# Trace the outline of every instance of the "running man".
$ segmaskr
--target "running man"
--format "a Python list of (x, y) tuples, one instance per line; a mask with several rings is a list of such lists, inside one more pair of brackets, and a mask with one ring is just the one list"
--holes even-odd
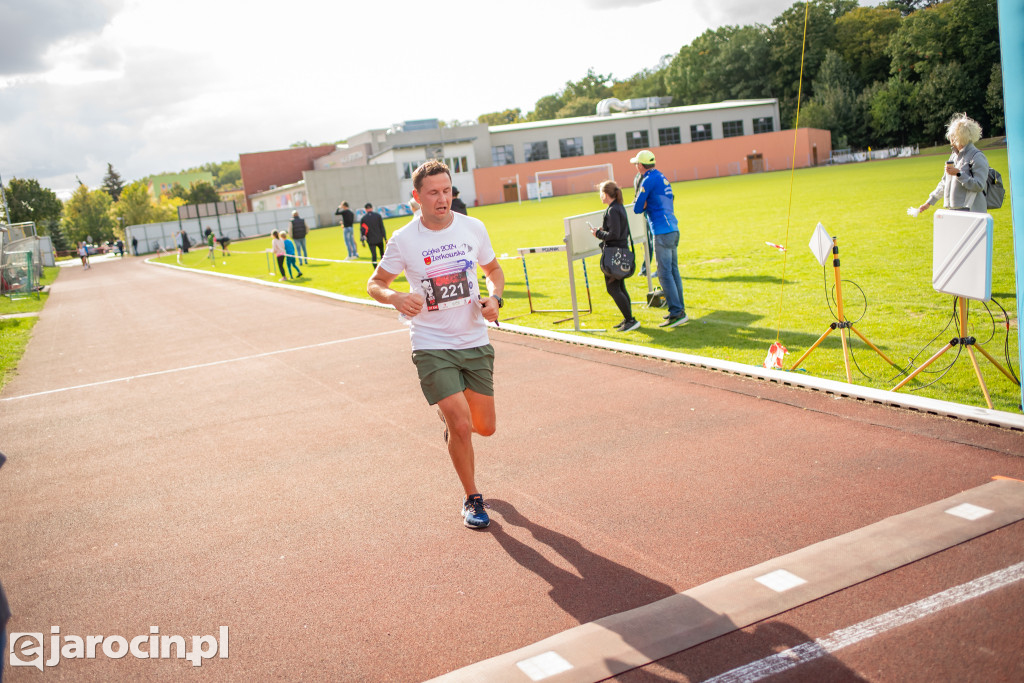
[[(494, 349), (489, 342), (487, 322), (497, 322), (505, 280), (482, 221), (451, 211), (452, 185), (449, 167), (433, 159), (422, 164), (413, 174), (414, 198), (421, 204), (422, 214), (394, 233), (380, 262), (368, 282), (367, 292), (375, 300), (392, 306), (409, 320), (413, 362), (417, 369), (421, 387), (428, 404), (436, 405), (444, 427), (444, 437), (451, 459), (464, 491), (462, 514), (465, 527), (479, 529), (489, 526), (488, 508), (476, 485), (472, 433), (490, 437), (496, 428), (493, 382)], [(389, 285), (404, 271), (411, 291), (394, 291)], [(484, 298), (478, 290), (477, 265), (485, 272), (488, 295)]]

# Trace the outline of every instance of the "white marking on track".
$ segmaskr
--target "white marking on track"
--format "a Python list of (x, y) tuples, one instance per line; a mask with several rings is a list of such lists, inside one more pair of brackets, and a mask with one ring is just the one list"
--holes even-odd
[(574, 667), (565, 659), (552, 650), (516, 663), (517, 665), (532, 681), (538, 681), (570, 670)]
[(1003, 569), (846, 628), (838, 630), (826, 636), (740, 667), (706, 680), (705, 683), (752, 683), (791, 669), (893, 629), (1008, 585), (1024, 578), (1024, 561)]
[(802, 584), (806, 583), (806, 580), (784, 569), (779, 569), (762, 576), (755, 579), (755, 581), (779, 593), (784, 592)]
[(970, 521), (974, 521), (992, 513), (994, 511), (968, 503), (963, 503), (945, 511), (948, 514), (962, 518)]
[(235, 358), (135, 375), (39, 392), (12, 397), (0, 398), (0, 401), (13, 401), (116, 383), (192, 370), (207, 368), (214, 366), (263, 358), (276, 355), (324, 347), (339, 344), (359, 341), (401, 332), (408, 333), (405, 327), (400, 329), (319, 343), (284, 349)]

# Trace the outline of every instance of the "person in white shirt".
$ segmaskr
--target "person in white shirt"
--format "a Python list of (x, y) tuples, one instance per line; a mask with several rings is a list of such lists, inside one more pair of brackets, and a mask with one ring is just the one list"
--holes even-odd
[[(421, 215), (393, 234), (382, 259), (367, 284), (367, 293), (377, 301), (393, 306), (410, 324), (412, 355), (420, 380), (421, 388), (429, 404), (436, 405), (444, 427), (444, 435), (450, 456), (465, 493), (461, 514), (466, 527), (480, 529), (490, 524), (485, 502), (476, 485), (472, 433), (490, 437), (496, 428), (493, 382), (494, 349), (489, 342), (487, 322), (497, 322), (505, 280), (482, 221), (451, 211), (452, 185), (449, 167), (433, 159), (420, 166), (413, 175), (414, 197), (421, 206)], [(404, 271), (411, 291), (404, 292), (391, 289), (391, 284)], [(477, 266), (485, 273), (487, 296), (479, 293)]]

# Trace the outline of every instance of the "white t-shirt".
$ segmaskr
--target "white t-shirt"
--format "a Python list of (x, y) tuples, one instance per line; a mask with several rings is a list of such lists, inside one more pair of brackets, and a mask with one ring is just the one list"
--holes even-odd
[(480, 220), (453, 212), (453, 223), (444, 229), (436, 232), (425, 227), (420, 218), (416, 218), (391, 236), (379, 265), (383, 270), (396, 275), (405, 272), (411, 291), (422, 294), (426, 300), (422, 311), (411, 319), (410, 328), (412, 349), (468, 349), (489, 344), (487, 326), (478, 302), (481, 295), (477, 279), (477, 264), (493, 262), (495, 256), (484, 225)]

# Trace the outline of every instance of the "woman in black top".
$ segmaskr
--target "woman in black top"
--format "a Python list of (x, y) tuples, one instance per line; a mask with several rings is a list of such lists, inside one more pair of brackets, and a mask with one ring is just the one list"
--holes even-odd
[[(603, 247), (629, 247), (629, 232), (628, 219), (623, 204), (621, 190), (613, 180), (607, 180), (599, 186), (601, 201), (608, 206), (604, 214), (601, 229), (593, 228), (592, 233), (603, 242)], [(626, 332), (640, 328), (640, 323), (632, 315), (631, 304), (625, 285), (625, 281), (605, 275), (607, 291), (623, 315), (623, 319), (614, 329)]]

